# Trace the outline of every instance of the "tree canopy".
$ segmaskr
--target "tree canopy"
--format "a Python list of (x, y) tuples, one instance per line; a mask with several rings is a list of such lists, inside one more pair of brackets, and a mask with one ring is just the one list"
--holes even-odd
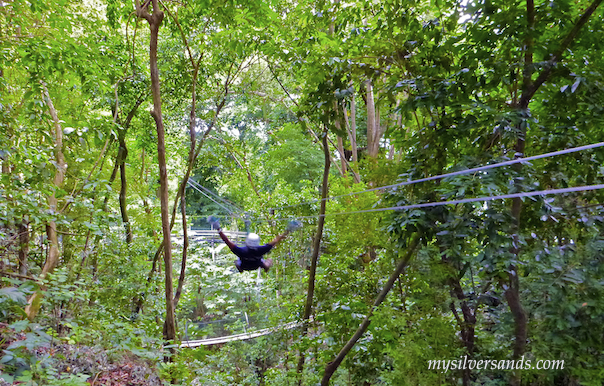
[[(600, 1), (398, 1), (162, 0), (44, 1), (9, 0), (0, 3), (0, 384), (57, 385), (442, 385), (602, 385), (604, 357), (604, 104), (603, 15)], [(207, 216), (217, 216), (228, 238), (241, 245), (248, 232), (258, 233), (264, 243), (279, 242), (270, 253), (273, 264), (267, 272), (237, 272), (235, 258)], [(265, 330), (269, 333), (252, 339), (186, 349), (187, 342)], [(299, 220), (303, 227), (286, 233), (290, 221)]]

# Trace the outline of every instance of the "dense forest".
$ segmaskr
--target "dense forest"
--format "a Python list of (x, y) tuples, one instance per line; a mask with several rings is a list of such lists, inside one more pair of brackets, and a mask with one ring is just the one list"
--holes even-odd
[[(154, 0), (48, 1), (0, 0), (0, 385), (551, 385), (594, 386), (604, 384), (604, 148), (604, 18), (600, 0), (517, 1), (391, 0)], [(250, 232), (260, 235), (261, 242), (280, 241), (266, 257), (273, 260), (270, 269), (238, 272), (233, 252), (216, 231), (220, 226), (231, 241), (242, 246)]]

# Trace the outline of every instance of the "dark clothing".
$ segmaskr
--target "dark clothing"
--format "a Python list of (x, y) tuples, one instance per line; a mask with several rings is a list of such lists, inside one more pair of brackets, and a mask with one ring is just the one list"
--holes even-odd
[(235, 246), (231, 249), (234, 254), (239, 258), (240, 264), (236, 263), (237, 267), (241, 270), (255, 270), (260, 267), (265, 267), (263, 262), (262, 256), (269, 252), (273, 247), (271, 244), (267, 244), (257, 247), (252, 247), (242, 246), (244, 247)]

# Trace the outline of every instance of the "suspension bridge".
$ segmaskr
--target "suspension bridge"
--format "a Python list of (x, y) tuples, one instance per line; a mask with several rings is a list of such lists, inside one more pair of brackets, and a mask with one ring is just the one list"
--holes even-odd
[(278, 331), (293, 329), (301, 325), (301, 322), (291, 322), (279, 326), (268, 328), (237, 334), (226, 336), (196, 340), (182, 341), (179, 348), (196, 348), (194, 347), (222, 344), (235, 341), (239, 341), (253, 339), (262, 336), (268, 335)]
[[(592, 144), (528, 157), (521, 157), (510, 160), (428, 177), (400, 182), (395, 184), (377, 187), (350, 193), (271, 208), (270, 211), (280, 210), (305, 205), (309, 205), (374, 191), (384, 191), (418, 183), (464, 175), (472, 174), (476, 175), (485, 174), (487, 170), (531, 161), (546, 158), (592, 149), (604, 147), (604, 142)], [(317, 215), (298, 216), (297, 219), (310, 219), (322, 216), (331, 216), (390, 211), (396, 211), (468, 203), (476, 203), (515, 198), (523, 198), (591, 191), (604, 189), (604, 184), (591, 185), (523, 192), (432, 202), (416, 203), (387, 207), (382, 207)], [(280, 326), (239, 334), (221, 337), (196, 340), (183, 341), (179, 347), (195, 347), (220, 344), (233, 341), (246, 340), (270, 334), (276, 331), (294, 328), (302, 324), (298, 322), (292, 322)], [(243, 211), (232, 203), (194, 181), (190, 178), (189, 185), (235, 217), (242, 218)], [(189, 236), (196, 241), (203, 242), (213, 240), (217, 243), (221, 241), (214, 230), (204, 230), (196, 231), (192, 230)], [(246, 232), (225, 232), (229, 238), (239, 240), (245, 237)], [(271, 219), (257, 219), (256, 222), (275, 221), (290, 221), (290, 217), (279, 217)]]

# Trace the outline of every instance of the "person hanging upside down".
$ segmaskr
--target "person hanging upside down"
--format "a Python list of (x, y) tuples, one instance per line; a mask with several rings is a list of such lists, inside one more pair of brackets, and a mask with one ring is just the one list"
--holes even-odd
[(238, 258), (234, 263), (239, 272), (256, 270), (260, 267), (267, 271), (272, 265), (272, 259), (264, 259), (263, 256), (269, 252), (274, 247), (278, 244), (293, 230), (297, 229), (301, 225), (297, 222), (292, 222), (284, 233), (275, 237), (272, 241), (264, 245), (260, 245), (260, 237), (254, 233), (248, 233), (244, 246), (238, 246), (229, 240), (227, 236), (223, 233), (218, 220), (212, 216), (209, 221), (215, 229), (217, 228), (220, 237), (230, 249)]

